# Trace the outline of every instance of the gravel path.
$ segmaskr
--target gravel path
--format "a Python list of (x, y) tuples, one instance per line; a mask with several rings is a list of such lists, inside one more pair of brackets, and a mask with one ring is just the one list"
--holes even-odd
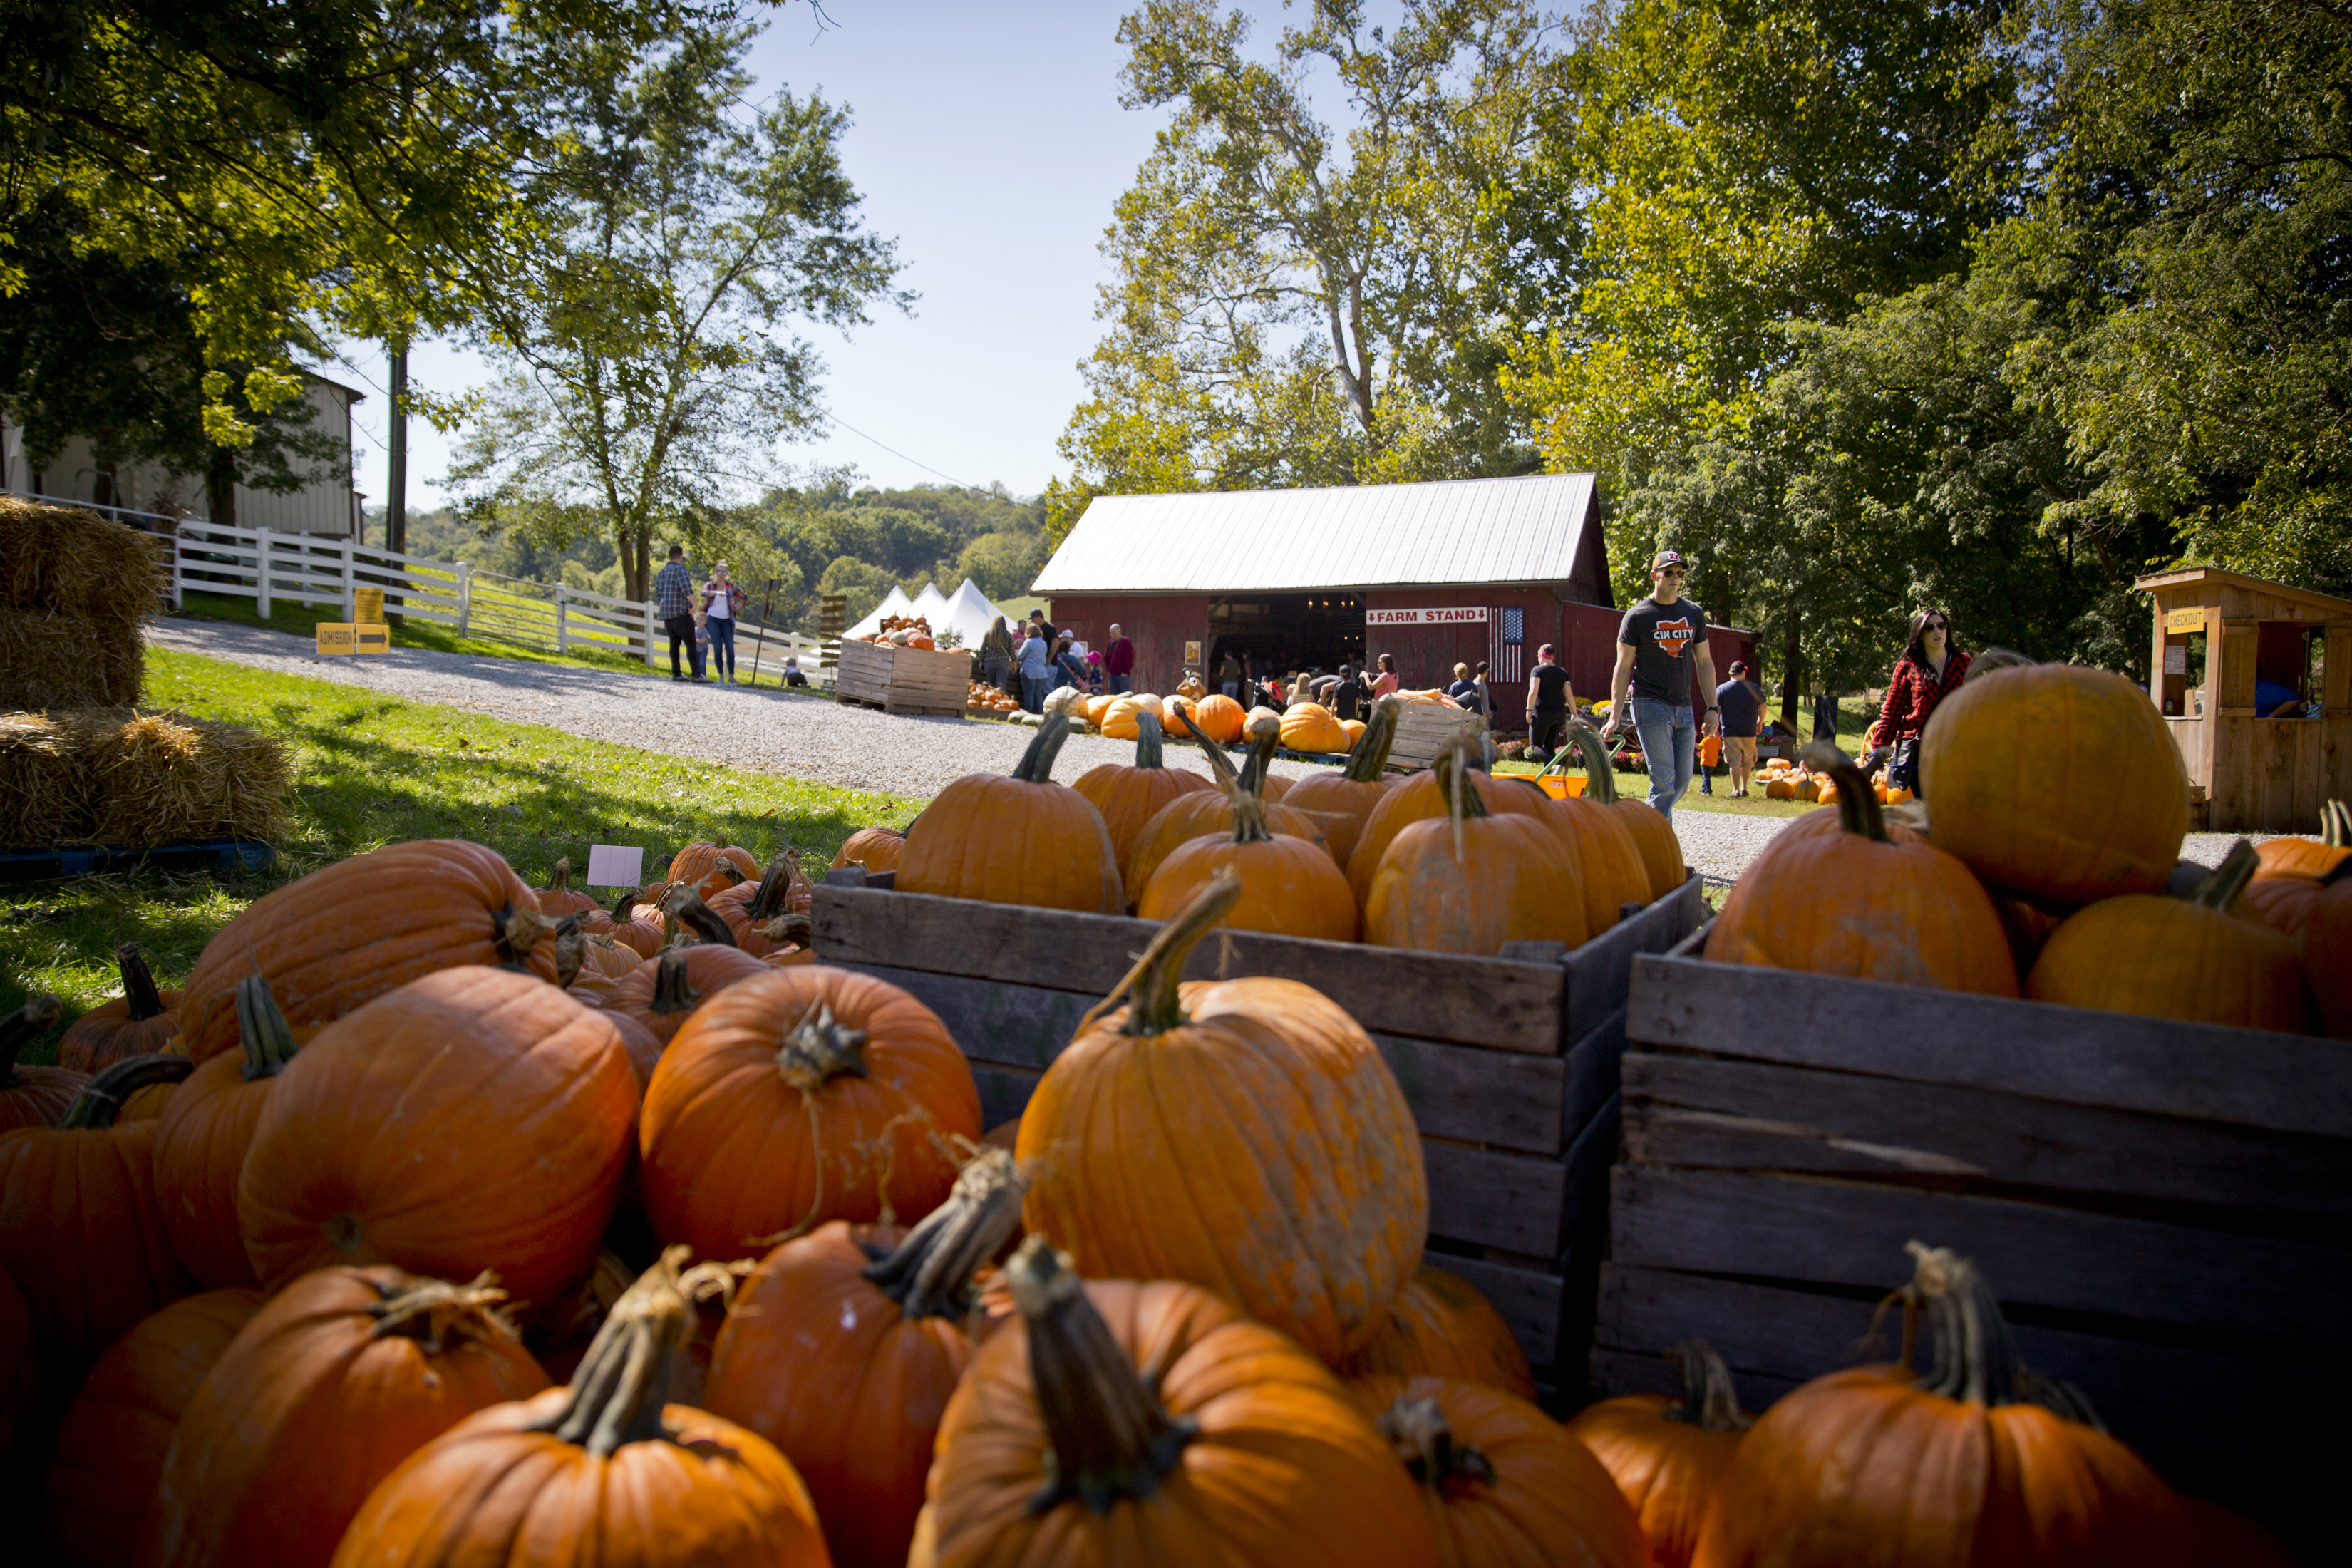
[[(693, 686), (588, 668), (412, 648), (367, 658), (321, 658), (298, 637), (266, 628), (173, 617), (150, 626), (151, 642), (262, 668), (319, 679), (659, 752), (816, 782), (927, 800), (956, 777), (976, 771), (1009, 771), (1034, 732), (1017, 724), (894, 716), (777, 689)], [(1793, 818), (1755, 817), (1685, 809), (1675, 813), (1675, 827), (1689, 864), (1716, 881), (1729, 881)], [(1065, 781), (1102, 762), (1131, 762), (1132, 743), (1078, 734), (1067, 741), (1055, 772)], [(2203, 865), (2217, 865), (2234, 835), (2191, 834), (2182, 853)], [(1171, 745), (1168, 763), (1208, 773), (1192, 747)], [(1310, 764), (1276, 761), (1276, 771), (1300, 777), (1320, 771)]]

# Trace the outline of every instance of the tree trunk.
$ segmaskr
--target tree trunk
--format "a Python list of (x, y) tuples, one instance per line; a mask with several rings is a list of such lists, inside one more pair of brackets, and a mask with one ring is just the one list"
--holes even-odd
[(1802, 734), (1800, 725), (1801, 679), (1804, 662), (1801, 653), (1801, 623), (1792, 613), (1787, 619), (1782, 661), (1783, 674), (1781, 689), (1781, 723), (1793, 733)]
[(406, 391), (408, 355), (406, 340), (401, 337), (390, 345), (388, 407), (387, 519), (386, 549), (406, 552), (407, 428), (407, 405)]
[(624, 573), (624, 597), (641, 602), (649, 597), (649, 531), (623, 524), (617, 531), (617, 551)]
[(206, 476), (209, 521), (225, 527), (236, 526), (236, 487), (237, 475), (236, 456), (233, 448), (215, 447), (213, 451)]

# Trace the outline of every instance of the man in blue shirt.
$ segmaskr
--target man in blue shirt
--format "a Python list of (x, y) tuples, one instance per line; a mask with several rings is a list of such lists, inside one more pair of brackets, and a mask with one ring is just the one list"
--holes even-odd
[(684, 562), (682, 546), (670, 545), (667, 563), (656, 575), (653, 586), (654, 603), (667, 632), (674, 682), (688, 679), (681, 672), (679, 653), (682, 645), (688, 652), (695, 681), (705, 680), (701, 654), (695, 639), (693, 615), (695, 591), (692, 577)]
[(1762, 689), (1750, 679), (1748, 664), (1735, 660), (1729, 667), (1730, 679), (1716, 689), (1715, 698), (1722, 721), (1721, 735), (1734, 798), (1746, 797), (1749, 793), (1749, 779), (1754, 768), (1764, 700)]
[(1042, 703), (1053, 682), (1053, 668), (1047, 638), (1043, 633), (1034, 631), (1021, 645), (1018, 653), (1020, 671), (1023, 688), (1023, 707), (1034, 714), (1042, 711)]

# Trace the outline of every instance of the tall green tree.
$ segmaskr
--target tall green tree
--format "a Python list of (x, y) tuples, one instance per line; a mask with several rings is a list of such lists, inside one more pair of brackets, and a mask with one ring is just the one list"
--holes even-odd
[(646, 596), (656, 531), (709, 529), (730, 501), (769, 479), (777, 443), (816, 421), (821, 359), (806, 341), (787, 335), (797, 323), (859, 324), (873, 300), (908, 306), (913, 296), (894, 290), (894, 246), (861, 227), (858, 195), (838, 163), (844, 110), (782, 90), (763, 106), (745, 103), (743, 58), (752, 29), (693, 29), (652, 57), (621, 46), (582, 47), (563, 67), (573, 142), (532, 194), (549, 231), (515, 305), (491, 307), (484, 345), (505, 373), (488, 395), (465, 408), (443, 405), (439, 416), (470, 421), (450, 477), (471, 516), (555, 543), (603, 530), (614, 539), (628, 597)]

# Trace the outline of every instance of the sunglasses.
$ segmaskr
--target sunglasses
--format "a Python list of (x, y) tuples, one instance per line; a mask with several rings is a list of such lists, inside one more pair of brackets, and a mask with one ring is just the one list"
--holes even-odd
[(1665, 577), (1680, 578), (1685, 575), (1685, 568), (1678, 567), (1667, 567), (1660, 570), (1659, 575)]
[(1921, 629), (1923, 633), (1928, 631), (1947, 629), (1947, 623), (1942, 621), (1931, 621), (1923, 624)]

